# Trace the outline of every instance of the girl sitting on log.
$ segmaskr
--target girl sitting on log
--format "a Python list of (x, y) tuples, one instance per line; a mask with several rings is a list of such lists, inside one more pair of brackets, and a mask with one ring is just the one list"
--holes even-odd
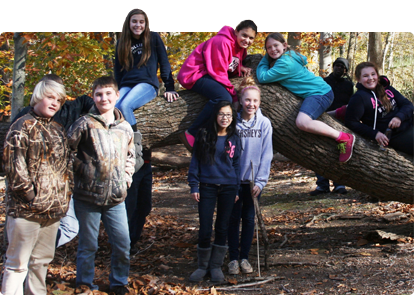
[[(229, 274), (238, 274), (241, 268), (242, 273), (252, 273), (253, 269), (248, 260), (248, 256), (254, 235), (255, 213), (253, 198), (260, 198), (261, 193), (269, 178), (271, 162), (273, 157), (272, 138), (272, 128), (270, 120), (262, 114), (260, 107), (261, 98), (260, 96), (261, 92), (255, 83), (253, 77), (247, 77), (241, 83), (238, 91), (242, 108), (237, 117), (237, 129), (242, 145), (242, 151), (240, 161), (240, 175), (241, 183), (239, 193), (239, 200), (235, 203), (230, 220), (228, 236), (228, 241), (230, 258), (229, 269)], [(240, 219), (242, 219), (242, 228), (240, 242), (239, 237)], [(251, 163), (252, 161), (253, 171), (254, 179), (252, 179)], [(250, 181), (255, 183), (251, 190)], [(239, 258), (241, 262), (239, 266)]]
[(347, 162), (352, 156), (352, 152), (355, 140), (354, 135), (338, 131), (323, 122), (316, 120), (331, 104), (334, 98), (333, 92), (331, 88), (321, 77), (317, 77), (305, 67), (307, 63), (306, 57), (289, 48), (289, 47), (281, 33), (272, 33), (267, 36), (265, 43), (266, 54), (257, 67), (257, 77), (260, 83), (267, 83), (278, 82), (294, 94), (304, 99), (296, 119), (296, 125), (300, 130), (311, 133), (326, 136), (334, 139), (339, 143), (338, 147), (340, 150), (339, 162)]
[[(226, 244), (228, 232), (229, 221), (233, 206), (237, 198), (240, 180), (239, 173), (240, 139), (236, 131), (236, 113), (233, 109), (230, 101), (220, 101), (215, 107), (209, 121), (198, 132), (195, 139), (194, 149), (188, 173), (188, 181), (191, 188), (191, 197), (198, 202), (199, 221), (200, 225), (197, 251), (198, 263), (198, 269), (191, 274), (189, 280), (195, 282), (201, 281), (209, 270), (212, 282), (220, 282), (224, 280), (224, 275), (221, 269), (228, 248)], [(215, 240), (211, 246), (211, 241), (213, 217), (217, 202), (217, 212), (215, 224)]]
[(217, 35), (197, 46), (196, 48), (186, 60), (181, 68), (177, 78), (183, 87), (190, 89), (208, 98), (210, 100), (186, 132), (180, 134), (180, 139), (191, 152), (194, 142), (194, 138), (198, 130), (211, 117), (214, 106), (220, 101), (228, 101), (234, 103), (237, 110), (238, 102), (236, 92), (229, 79), (229, 75), (236, 74), (239, 76), (249, 76), (251, 69), (243, 66), (242, 62), (247, 55), (247, 48), (252, 45), (257, 33), (257, 27), (253, 21), (249, 20), (244, 20), (234, 29), (226, 25), (219, 31)]
[(172, 102), (179, 97), (178, 93), (174, 91), (174, 82), (170, 65), (164, 43), (158, 33), (150, 31), (148, 18), (145, 12), (139, 9), (134, 9), (129, 12), (124, 22), (121, 34), (116, 46), (114, 75), (117, 82), (120, 94), (120, 98), (117, 102), (116, 107), (120, 109), (125, 118), (130, 123), (135, 133), (137, 130), (136, 121), (133, 111), (151, 101), (157, 96), (159, 84), (157, 74), (158, 64), (160, 67), (161, 78), (165, 84), (166, 90), (164, 95), (168, 102)]
[[(413, 104), (394, 88), (390, 84), (388, 78), (384, 76), (379, 76), (377, 66), (369, 61), (358, 64), (355, 70), (355, 76), (358, 82), (356, 86), (358, 90), (351, 98), (346, 110), (345, 119), (345, 125), (355, 132), (361, 135), (377, 141), (382, 146), (390, 146), (397, 150), (413, 155), (414, 132), (413, 123)], [(387, 129), (391, 132), (390, 137), (385, 134)]]

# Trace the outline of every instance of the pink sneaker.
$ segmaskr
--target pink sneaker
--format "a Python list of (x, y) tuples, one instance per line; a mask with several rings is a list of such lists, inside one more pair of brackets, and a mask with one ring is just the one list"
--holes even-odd
[(339, 142), (338, 146), (337, 146), (340, 152), (339, 161), (342, 163), (344, 163), (348, 161), (352, 156), (353, 148), (355, 141), (355, 136), (352, 134), (347, 133), (343, 133), (343, 135), (348, 135), (348, 138), (346, 139), (342, 139), (337, 142)]

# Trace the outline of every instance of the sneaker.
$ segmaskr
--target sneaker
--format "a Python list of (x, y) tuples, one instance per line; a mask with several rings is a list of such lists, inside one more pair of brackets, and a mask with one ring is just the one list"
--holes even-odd
[(316, 196), (322, 194), (328, 193), (330, 192), (329, 190), (325, 190), (315, 189), (315, 190), (310, 192), (311, 197), (312, 196)]
[(111, 289), (109, 294), (113, 294), (112, 293), (116, 295), (126, 295), (130, 294), (130, 290), (125, 286), (118, 286), (111, 288)]
[(253, 272), (253, 268), (252, 267), (248, 261), (247, 259), (242, 259), (241, 264), (240, 262), (240, 266), (242, 273), (246, 274), (251, 273)]
[(334, 193), (343, 194), (347, 194), (347, 189), (346, 191), (345, 187), (340, 186), (340, 187), (333, 188), (335, 189), (331, 192)]
[(184, 132), (182, 132), (178, 135), (181, 142), (182, 142), (189, 152), (192, 152), (193, 147), (195, 139), (194, 136), (193, 136), (186, 131)]
[(237, 260), (235, 260), (231, 261), (228, 265), (228, 270), (229, 274), (234, 275), (235, 275), (239, 274), (240, 270), (239, 268), (239, 264)]
[(338, 148), (340, 151), (339, 161), (342, 163), (344, 163), (348, 161), (352, 156), (353, 147), (355, 142), (355, 136), (351, 134), (346, 134), (348, 135), (348, 139), (340, 141), (339, 145), (338, 143)]

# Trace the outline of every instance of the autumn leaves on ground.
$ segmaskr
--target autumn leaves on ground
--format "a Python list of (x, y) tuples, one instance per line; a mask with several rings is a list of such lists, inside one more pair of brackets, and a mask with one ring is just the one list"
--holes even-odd
[[(250, 254), (250, 260), (256, 272), (250, 275), (226, 276), (228, 282), (215, 286), (206, 278), (202, 284), (188, 283), (188, 277), (197, 266), (196, 253), (198, 218), (196, 202), (191, 199), (186, 181), (187, 169), (154, 169), (153, 209), (149, 216), (139, 246), (140, 252), (131, 258), (130, 283), (131, 294), (329, 294), (412, 294), (414, 289), (413, 264), (414, 251), (412, 233), (414, 218), (414, 206), (393, 202), (382, 203), (350, 188), (348, 195), (328, 194), (310, 197), (308, 192), (316, 187), (314, 173), (292, 162), (275, 160), (272, 165), (271, 177), (260, 202), (270, 244), (270, 254), (268, 258), (268, 269), (264, 269), (263, 245), (259, 234), (261, 273), (259, 278), (257, 262), (257, 242), (255, 237)], [(49, 267), (48, 282), (49, 294), (91, 294), (86, 288), (75, 288), (77, 239), (57, 250), (55, 258)], [(109, 284), (108, 279), (110, 268), (110, 245), (102, 227), (99, 239), (100, 248), (97, 253), (95, 281), (101, 290), (92, 294), (105, 294)], [(4, 223), (5, 209), (3, 188), (0, 198), (0, 223)], [(0, 229), (3, 253), (6, 248), (3, 239), (4, 224)], [(223, 269), (227, 275), (227, 258)]]

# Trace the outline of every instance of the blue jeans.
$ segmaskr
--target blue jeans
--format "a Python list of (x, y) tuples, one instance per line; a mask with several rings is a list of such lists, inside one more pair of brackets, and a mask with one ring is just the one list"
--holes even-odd
[(134, 114), (134, 110), (135, 110), (149, 102), (154, 99), (157, 95), (157, 91), (152, 85), (145, 83), (141, 83), (132, 88), (128, 87), (122, 87), (119, 92), (120, 92), (120, 97), (115, 106), (120, 110), (130, 125), (136, 125), (136, 120)]
[(196, 136), (198, 129), (204, 125), (210, 118), (213, 112), (215, 106), (218, 102), (223, 100), (227, 101), (232, 102), (232, 97), (223, 85), (215, 80), (209, 75), (205, 75), (196, 81), (194, 85), (191, 89), (199, 94), (204, 96), (209, 99), (209, 100), (190, 127), (188, 129), (188, 133), (194, 136)]
[(212, 229), (214, 211), (217, 203), (217, 212), (215, 224), (215, 239), (214, 244), (221, 246), (225, 246), (228, 233), (229, 220), (237, 193), (237, 185), (220, 185), (200, 183), (200, 201), (198, 205), (200, 227), (199, 232), (199, 248), (209, 248), (211, 243)]
[(76, 200), (74, 200), (75, 211), (79, 221), (79, 240), (77, 254), (77, 267), (76, 286), (86, 285), (92, 290), (97, 290), (98, 286), (93, 284), (95, 264), (95, 255), (98, 248), (98, 240), (100, 220), (102, 220), (110, 242), (112, 247), (111, 262), (111, 271), (109, 276), (110, 288), (117, 286), (123, 286), (128, 284), (128, 279), (130, 263), (129, 255), (130, 247), (130, 242), (128, 228), (128, 223), (124, 201), (116, 206), (99, 206), (92, 203)]
[[(329, 191), (330, 189), (330, 184), (329, 182), (330, 180), (316, 173), (315, 174), (316, 178), (317, 177), (316, 185), (317, 183), (317, 190), (325, 191)], [(340, 184), (336, 182), (333, 182), (334, 188), (334, 189), (342, 187), (345, 188), (345, 186)]]
[(332, 103), (334, 99), (334, 95), (332, 90), (330, 91), (324, 95), (315, 95), (307, 97), (306, 97), (301, 106), (299, 111), (306, 114), (314, 120), (316, 119), (324, 113), (329, 107)]
[(127, 192), (127, 196), (125, 202), (127, 212), (129, 229), (131, 244), (131, 248), (139, 239), (146, 220), (146, 216), (148, 216), (152, 208), (152, 170), (151, 163), (145, 163), (133, 176), (133, 182)]
[[(252, 198), (249, 184), (241, 184), (239, 192), (239, 199), (234, 206), (232, 212), (230, 220), (228, 237), (228, 241), (230, 260), (248, 259), (248, 256), (253, 238), (255, 222), (255, 213), (253, 200)], [(242, 218), (242, 230), (239, 244), (240, 221)], [(261, 192), (258, 197), (260, 200)]]

